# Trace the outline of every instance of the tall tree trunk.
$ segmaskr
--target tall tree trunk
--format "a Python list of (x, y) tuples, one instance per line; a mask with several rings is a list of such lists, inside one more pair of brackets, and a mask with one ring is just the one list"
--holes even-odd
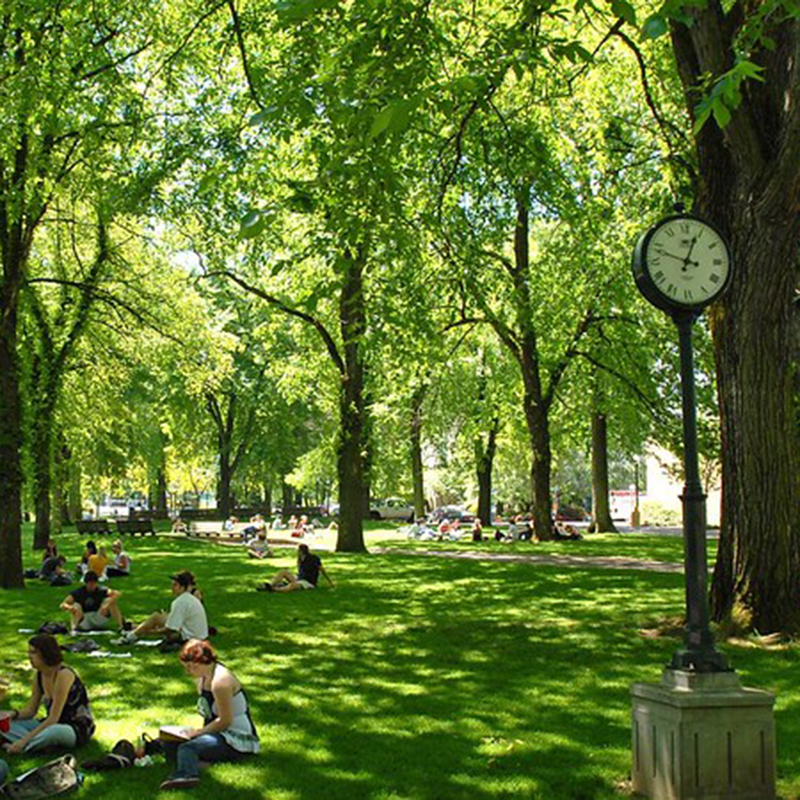
[(364, 394), (364, 367), (362, 349), (366, 325), (365, 300), (363, 292), (363, 256), (359, 252), (355, 257), (349, 251), (342, 257), (343, 283), (340, 295), (340, 323), (344, 354), (344, 368), (340, 375), (339, 401), (340, 425), (337, 459), (337, 471), (339, 483), (340, 515), (336, 551), (357, 552), (365, 550), (363, 534), (364, 496), (364, 457), (366, 449), (366, 406)]
[(526, 386), (523, 402), (532, 456), (531, 469), (531, 485), (534, 534), (541, 542), (552, 539), (554, 534), (551, 513), (550, 485), (552, 456), (550, 443), (549, 422), (547, 409), (542, 402), (534, 402), (535, 393)]
[(229, 456), (227, 452), (224, 450), (219, 453), (219, 469), (217, 489), (217, 509), (218, 513), (223, 519), (227, 519), (231, 515), (232, 505), (231, 489), (232, 473)]
[(53, 505), (54, 509), (52, 524), (53, 535), (56, 536), (63, 532), (63, 525), (71, 523), (68, 500), (69, 480), (69, 464), (70, 452), (63, 435), (63, 431), (59, 430), (56, 436), (56, 444), (54, 455)]
[(411, 418), (410, 431), (411, 459), (415, 518), (419, 519), (425, 516), (424, 473), (422, 455), (422, 432), (423, 418), (422, 409), (428, 386), (423, 384), (414, 391), (411, 400)]
[(31, 431), (31, 450), (33, 462), (35, 521), (33, 544), (33, 550), (43, 550), (51, 536), (51, 520), (52, 510), (51, 495), (53, 483), (53, 438), (55, 390), (38, 385), (33, 391), (38, 396), (33, 409), (34, 418)]
[(530, 187), (526, 186), (517, 199), (517, 213), (514, 240), (514, 269), (513, 273), (515, 310), (519, 332), (516, 353), (522, 375), (524, 393), (523, 406), (531, 450), (531, 487), (534, 536), (542, 541), (553, 539), (553, 527), (551, 515), (550, 483), (552, 457), (550, 443), (549, 420), (549, 404), (542, 387), (536, 333), (533, 327), (530, 291), (529, 220), (528, 208)]
[(607, 416), (602, 412), (595, 410), (592, 414), (592, 502), (593, 506), (590, 530), (594, 532), (618, 532), (611, 517), (609, 492), (607, 433)]
[(492, 504), (492, 477), (493, 465), (497, 447), (497, 437), (500, 425), (499, 417), (495, 416), (487, 435), (485, 444), (482, 437), (478, 436), (475, 441), (476, 473), (478, 488), (478, 503), (477, 516), (483, 524), (491, 525), (493, 521), (491, 510)]
[[(718, 619), (736, 604), (747, 612), (758, 631), (800, 630), (800, 507), (800, 446), (794, 378), (797, 367), (793, 360), (797, 334), (794, 310), (800, 262), (800, 23), (797, 19), (765, 26), (773, 45), (757, 50), (751, 58), (764, 68), (763, 81), (745, 81), (741, 103), (723, 131), (710, 120), (696, 136), (700, 181), (696, 210), (716, 223), (731, 241), (734, 264), (731, 288), (711, 312), (716, 359), (722, 436), (723, 520), (720, 534), (719, 561), (712, 587), (712, 607)], [(674, 24), (671, 36), (690, 114), (695, 114), (696, 88), (702, 74), (721, 75), (733, 67), (741, 27), (753, 22), (737, 2), (726, 14), (720, 3), (709, 3), (707, 8), (690, 10), (692, 25)]]
[[(7, 279), (0, 286), (0, 466), (0, 555), (0, 587), (5, 588), (24, 588), (21, 542), (21, 498), (22, 476), (21, 453), (21, 404), (19, 388), (19, 372), (17, 358), (17, 287)], [(6, 275), (10, 272), (8, 266), (4, 263)]]
[(70, 448), (70, 454), (67, 465), (69, 471), (68, 482), (67, 500), (69, 511), (69, 519), (73, 521), (82, 519), (83, 513), (82, 486), (82, 472), (80, 463), (75, 457), (74, 453)]

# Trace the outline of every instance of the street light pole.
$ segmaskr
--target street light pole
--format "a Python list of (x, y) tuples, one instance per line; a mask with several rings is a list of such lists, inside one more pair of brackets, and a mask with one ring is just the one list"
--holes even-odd
[(731, 671), (724, 656), (716, 650), (711, 630), (707, 593), (706, 517), (705, 496), (700, 482), (697, 434), (694, 363), (692, 344), (692, 326), (700, 312), (693, 310), (674, 311), (671, 315), (678, 329), (679, 338), (682, 397), (685, 483), (682, 496), (687, 618), (685, 648), (675, 653), (669, 666), (673, 669), (707, 672)]

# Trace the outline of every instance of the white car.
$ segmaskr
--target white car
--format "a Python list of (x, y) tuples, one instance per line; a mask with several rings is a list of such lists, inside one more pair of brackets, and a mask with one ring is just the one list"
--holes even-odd
[(396, 520), (413, 522), (414, 518), (414, 506), (401, 498), (392, 497), (379, 501), (373, 501), (370, 510), (370, 518), (376, 520)]

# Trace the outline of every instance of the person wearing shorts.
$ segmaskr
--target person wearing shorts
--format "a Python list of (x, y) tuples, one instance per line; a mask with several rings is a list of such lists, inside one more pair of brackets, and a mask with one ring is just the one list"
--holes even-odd
[(107, 628), (113, 619), (121, 631), (123, 627), (123, 618), (118, 606), (118, 598), (122, 595), (119, 591), (100, 586), (98, 582), (98, 574), (89, 569), (84, 576), (84, 586), (70, 592), (62, 603), (60, 607), (69, 613), (71, 618), (71, 629), (73, 633), (77, 631), (103, 630)]
[(300, 543), (298, 551), (297, 573), (293, 574), (288, 570), (282, 570), (277, 573), (270, 582), (264, 583), (256, 587), (258, 591), (281, 592), (288, 592), (316, 588), (320, 572), (324, 575), (330, 587), (335, 585), (325, 570), (319, 557), (310, 553), (308, 545)]
[(163, 611), (155, 612), (132, 630), (124, 633), (119, 643), (134, 643), (143, 636), (152, 635), (162, 636), (175, 641), (186, 641), (194, 638), (204, 640), (208, 638), (209, 630), (206, 612), (201, 600), (201, 594), (196, 586), (195, 576), (189, 570), (183, 570), (174, 575), (170, 576), (173, 599), (169, 613)]

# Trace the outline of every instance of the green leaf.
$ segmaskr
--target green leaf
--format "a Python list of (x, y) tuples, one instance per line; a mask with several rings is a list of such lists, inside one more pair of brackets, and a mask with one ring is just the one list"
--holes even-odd
[(632, 26), (636, 26), (636, 13), (634, 7), (626, 0), (611, 0), (611, 5), (612, 13), (623, 19)]
[(727, 105), (720, 100), (712, 103), (712, 110), (715, 120), (720, 128), (723, 128), (727, 125), (731, 118), (731, 113)]
[(368, 136), (370, 140), (374, 140), (386, 130), (391, 122), (397, 107), (393, 104), (389, 104), (380, 111), (375, 118), (369, 132)]
[(668, 32), (668, 24), (666, 18), (660, 14), (652, 14), (645, 22), (642, 31), (643, 38), (656, 39)]
[(206, 173), (200, 181), (197, 188), (197, 194), (202, 195), (207, 194), (215, 185), (218, 177), (216, 173), (212, 171)]
[(248, 239), (258, 236), (265, 229), (267, 222), (267, 218), (258, 210), (251, 210), (241, 219), (239, 234), (239, 238)]

